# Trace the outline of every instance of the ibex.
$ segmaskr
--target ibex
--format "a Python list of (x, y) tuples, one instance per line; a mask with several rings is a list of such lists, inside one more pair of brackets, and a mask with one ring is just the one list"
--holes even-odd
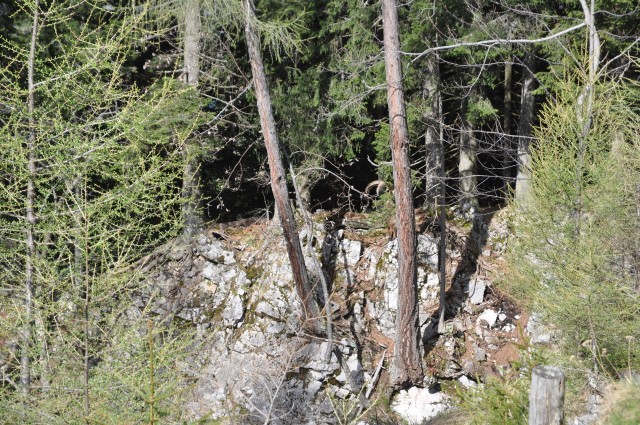
[(364, 190), (361, 194), (362, 205), (363, 211), (369, 208), (370, 203), (372, 199), (378, 198), (383, 194), (388, 191), (389, 187), (385, 181), (381, 180), (374, 180), (368, 184)]
[(373, 188), (375, 188), (375, 195), (379, 197), (383, 194), (388, 191), (388, 185), (385, 181), (381, 180), (374, 180), (367, 185), (363, 193), (362, 197), (372, 198), (372, 194), (368, 192)]

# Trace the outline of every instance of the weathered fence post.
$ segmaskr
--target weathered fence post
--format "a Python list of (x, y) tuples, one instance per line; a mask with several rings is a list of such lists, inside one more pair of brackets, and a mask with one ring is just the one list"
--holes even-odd
[(564, 414), (563, 410), (565, 387), (565, 376), (563, 371), (559, 367), (549, 366), (538, 366), (533, 369), (531, 388), (529, 398), (529, 425), (564, 425)]

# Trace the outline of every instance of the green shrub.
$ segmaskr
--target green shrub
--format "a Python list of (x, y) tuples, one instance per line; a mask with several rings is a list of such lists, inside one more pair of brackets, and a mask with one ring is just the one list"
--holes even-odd
[(640, 334), (640, 298), (638, 293), (637, 260), (638, 248), (636, 240), (640, 230), (640, 223), (637, 213), (640, 202), (637, 191), (640, 186), (640, 120), (624, 94), (615, 86), (604, 85), (597, 88), (589, 128), (585, 133), (585, 122), (578, 119), (576, 112), (581, 106), (578, 101), (581, 89), (567, 82), (554, 101), (546, 105), (541, 114), (541, 125), (536, 134), (538, 141), (532, 152), (532, 176), (530, 197), (518, 205), (519, 210), (514, 222), (514, 237), (508, 253), (509, 269), (501, 285), (517, 299), (521, 299), (530, 309), (539, 313), (545, 322), (556, 329), (562, 352), (567, 359), (572, 355), (592, 361), (594, 373), (605, 371), (612, 375), (621, 368), (640, 367), (640, 354), (637, 349), (630, 352), (625, 337)]
[(521, 347), (520, 360), (511, 364), (511, 368), (503, 372), (500, 377), (492, 377), (483, 384), (472, 389), (458, 388), (459, 407), (465, 414), (465, 423), (469, 425), (498, 425), (511, 424), (516, 425), (520, 424), (524, 425), (528, 424), (528, 398), (531, 379), (531, 371), (536, 365), (549, 363), (545, 354), (531, 349), (525, 345)]

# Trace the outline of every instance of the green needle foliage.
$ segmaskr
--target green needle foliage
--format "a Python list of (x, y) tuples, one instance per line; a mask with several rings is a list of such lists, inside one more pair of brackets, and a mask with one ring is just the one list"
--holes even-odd
[(592, 371), (614, 374), (617, 370), (640, 367), (640, 352), (636, 349), (629, 353), (626, 337), (640, 334), (640, 307), (637, 257), (638, 253), (637, 237), (640, 226), (638, 189), (640, 185), (640, 118), (631, 105), (635, 88), (612, 83), (596, 86), (589, 131), (585, 133), (584, 121), (577, 119), (577, 111), (582, 108), (580, 96), (583, 90), (580, 84), (566, 82), (554, 101), (547, 104), (541, 114), (541, 125), (536, 134), (539, 141), (532, 154), (532, 196), (520, 206), (520, 214), (515, 223), (515, 243), (509, 253), (510, 271), (505, 280), (516, 298), (521, 298), (559, 332), (564, 355), (588, 360)]
[[(636, 370), (640, 365), (640, 349), (634, 336), (640, 334), (640, 302), (638, 274), (638, 257), (640, 165), (640, 117), (633, 105), (635, 86), (609, 82), (595, 86), (593, 108), (587, 127), (577, 111), (584, 111), (584, 83), (576, 76), (573, 81), (564, 81), (555, 99), (544, 106), (533, 152), (531, 194), (518, 205), (513, 221), (513, 238), (507, 254), (508, 269), (499, 286), (539, 315), (542, 321), (554, 331), (559, 349), (541, 352), (522, 346), (521, 361), (499, 379), (488, 380), (482, 388), (460, 393), (460, 406), (467, 415), (467, 422), (481, 424), (527, 423), (528, 396), (531, 370), (536, 365), (554, 363), (564, 367), (567, 376), (566, 415), (585, 410), (579, 405), (587, 384), (615, 378), (619, 373)], [(614, 407), (620, 410), (633, 398), (627, 395)], [(632, 423), (615, 421), (612, 413), (607, 423)]]
[[(180, 175), (184, 164), (179, 148), (193, 122), (186, 125), (175, 114), (158, 129), (157, 120), (178, 101), (188, 104), (189, 93), (166, 84), (145, 94), (125, 79), (125, 65), (131, 54), (131, 28), (139, 24), (139, 16), (121, 11), (110, 13), (85, 3), (57, 2), (40, 6), (40, 29), (36, 38), (34, 72), (35, 110), (30, 124), (25, 77), (30, 48), (24, 37), (1, 40), (1, 50), (14, 52), (16, 61), (1, 61), (0, 86), (3, 107), (0, 124), (0, 280), (4, 297), (1, 302), (0, 337), (7, 352), (2, 354), (4, 371), (0, 404), (0, 416), (8, 423), (82, 423), (95, 418), (128, 418), (111, 423), (138, 423), (134, 416), (145, 408), (145, 399), (135, 393), (148, 379), (149, 350), (145, 345), (145, 313), (132, 315), (135, 310), (131, 296), (134, 286), (132, 263), (167, 239), (175, 236), (180, 227)], [(172, 339), (157, 340), (155, 370), (170, 370), (179, 348)], [(34, 228), (35, 255), (29, 252), (25, 238), (28, 185), (32, 184), (36, 222)], [(27, 354), (31, 379), (26, 398), (19, 396), (20, 358)], [(31, 261), (34, 271), (31, 310), (26, 309), (25, 267)], [(24, 22), (32, 22), (34, 3), (27, 2), (19, 14), (24, 14)], [(158, 373), (155, 388), (162, 389), (170, 374)], [(159, 413), (166, 398), (153, 401)], [(29, 329), (27, 338), (18, 339), (20, 330)], [(31, 146), (26, 143), (29, 134), (35, 134), (35, 141)], [(35, 158), (35, 171), (29, 172), (30, 157)]]
[(546, 354), (529, 346), (528, 340), (526, 343), (518, 347), (521, 352), (520, 360), (511, 364), (511, 368), (498, 376), (490, 378), (481, 386), (466, 390), (459, 385), (457, 389), (457, 395), (464, 419), (458, 423), (473, 425), (501, 425), (505, 424), (526, 425), (528, 421), (529, 390), (531, 379), (531, 372), (534, 367), (547, 362)]

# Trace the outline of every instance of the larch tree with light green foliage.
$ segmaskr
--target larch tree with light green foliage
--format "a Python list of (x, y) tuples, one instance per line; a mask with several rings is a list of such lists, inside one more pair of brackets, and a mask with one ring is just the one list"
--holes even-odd
[(640, 159), (640, 119), (633, 105), (633, 95), (638, 93), (637, 85), (609, 79), (605, 77), (606, 68), (601, 66), (601, 42), (595, 23), (594, 5), (581, 0), (588, 41), (584, 71), (570, 75), (553, 103), (547, 105), (541, 114), (542, 126), (536, 131), (539, 144), (532, 152), (532, 170), (530, 196), (521, 201), (523, 216), (518, 229), (522, 233), (516, 248), (514, 271), (519, 287), (536, 289), (538, 293), (527, 293), (535, 308), (561, 329), (565, 349), (590, 358), (592, 375), (614, 371), (632, 360), (635, 365), (639, 360), (637, 351), (630, 358), (625, 338), (640, 333), (640, 322), (638, 318), (637, 265), (626, 263), (620, 259), (637, 256), (637, 249), (628, 239), (636, 236), (640, 227), (638, 188), (640, 184), (640, 173), (637, 166)]
[(516, 240), (510, 251), (510, 271), (506, 279), (516, 298), (525, 300), (530, 307), (560, 331), (563, 352), (590, 361), (591, 373), (613, 373), (628, 366), (637, 367), (640, 362), (640, 353), (637, 348), (629, 355), (626, 337), (638, 335), (640, 331), (637, 265), (632, 259), (637, 257), (636, 236), (640, 229), (638, 188), (640, 184), (640, 118), (631, 106), (630, 96), (639, 88), (604, 82), (593, 86), (594, 92), (588, 127), (576, 115), (584, 106), (579, 99), (588, 80), (577, 78), (567, 82), (555, 102), (545, 105), (541, 115), (542, 126), (534, 132), (539, 142), (532, 152), (530, 195), (521, 204), (515, 227)]
[[(0, 272), (3, 294), (0, 335), (21, 362), (7, 361), (0, 398), (0, 416), (12, 423), (76, 423), (97, 418), (121, 418), (110, 423), (133, 420), (145, 404), (145, 394), (140, 395), (140, 382), (148, 380), (143, 322), (122, 320), (132, 305), (131, 293), (135, 275), (127, 266), (158, 244), (175, 235), (180, 226), (180, 188), (174, 183), (183, 166), (182, 156), (169, 144), (163, 131), (170, 131), (181, 140), (198, 121), (165, 123), (160, 133), (155, 126), (170, 107), (200, 109), (186, 94), (162, 82), (144, 95), (134, 86), (125, 83), (126, 63), (132, 44), (130, 28), (138, 24), (138, 15), (125, 9), (112, 13), (86, 5), (33, 3), (25, 3), (20, 15), (30, 22), (30, 44), (2, 39), (2, 51), (14, 51), (14, 58), (0, 69), (0, 84), (3, 94), (0, 161)], [(161, 363), (176, 357), (176, 349), (158, 358)], [(158, 341), (160, 351), (176, 346)], [(51, 34), (59, 35), (53, 44), (47, 40)], [(166, 374), (156, 376), (164, 386)], [(114, 390), (105, 395), (105, 387)]]

